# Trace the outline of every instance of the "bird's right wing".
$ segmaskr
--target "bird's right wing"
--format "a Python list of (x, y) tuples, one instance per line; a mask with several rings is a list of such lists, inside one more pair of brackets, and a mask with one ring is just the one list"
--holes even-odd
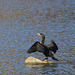
[(37, 42), (36, 42), (28, 49), (27, 53), (32, 53), (37, 51)]
[(32, 53), (37, 51), (40, 52), (44, 53), (44, 49), (45, 49), (43, 45), (41, 44), (39, 43), (41, 42), (35, 42), (29, 49), (27, 52), (28, 53)]

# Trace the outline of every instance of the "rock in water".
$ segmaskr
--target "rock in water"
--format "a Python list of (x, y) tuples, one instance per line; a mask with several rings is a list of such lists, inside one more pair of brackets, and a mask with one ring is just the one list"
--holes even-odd
[(46, 63), (52, 64), (53, 62), (46, 59), (43, 61), (40, 60), (36, 58), (32, 57), (28, 57), (25, 61), (25, 63), (32, 63), (30, 64), (35, 63), (43, 64)]

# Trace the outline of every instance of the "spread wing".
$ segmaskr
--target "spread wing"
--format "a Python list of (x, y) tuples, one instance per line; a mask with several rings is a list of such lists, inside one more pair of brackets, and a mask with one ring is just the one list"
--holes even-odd
[(32, 53), (37, 51), (40, 52), (44, 53), (45, 48), (44, 45), (40, 44), (40, 42), (35, 42), (29, 49), (27, 52), (28, 53)]
[(56, 44), (52, 39), (51, 42), (51, 43), (52, 44), (48, 45), (49, 50), (50, 50), (55, 53), (57, 53), (55, 52), (59, 49), (58, 48)]

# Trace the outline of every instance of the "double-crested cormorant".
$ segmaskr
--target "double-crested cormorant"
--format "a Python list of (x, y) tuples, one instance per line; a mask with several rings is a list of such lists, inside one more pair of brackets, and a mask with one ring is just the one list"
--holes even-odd
[(48, 57), (52, 57), (53, 60), (57, 60), (58, 62), (58, 59), (54, 57), (53, 53), (51, 52), (54, 52), (54, 55), (58, 49), (57, 45), (56, 44), (53, 40), (51, 40), (51, 44), (47, 46), (45, 45), (44, 44), (45, 39), (45, 35), (41, 34), (43, 33), (38, 33), (38, 36), (39, 34), (42, 38), (41, 42), (36, 41), (30, 48), (27, 52), (28, 53), (32, 53), (38, 51), (38, 52), (42, 52), (45, 56), (48, 61)]

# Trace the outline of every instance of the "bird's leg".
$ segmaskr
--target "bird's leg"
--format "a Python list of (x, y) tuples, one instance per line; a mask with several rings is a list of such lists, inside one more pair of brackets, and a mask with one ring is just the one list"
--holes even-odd
[(44, 58), (48, 60), (48, 57), (46, 57)]
[(44, 58), (47, 60), (48, 63), (48, 57)]
[(47, 60), (48, 62), (48, 57), (44, 57), (46, 58), (42, 61)]

